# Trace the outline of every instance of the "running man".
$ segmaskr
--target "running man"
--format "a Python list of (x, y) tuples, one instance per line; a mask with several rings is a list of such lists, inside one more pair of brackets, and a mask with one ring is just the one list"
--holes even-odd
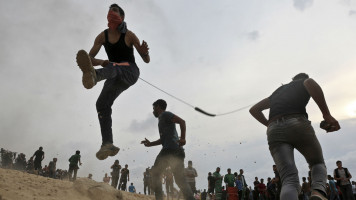
[[(331, 114), (329, 110), (321, 87), (305, 73), (300, 73), (295, 76), (290, 83), (281, 86), (268, 97), (260, 101), (250, 109), (251, 115), (258, 121), (267, 127), (267, 138), (270, 152), (276, 165), (282, 181), (282, 187), (280, 199), (297, 200), (300, 187), (298, 172), (295, 164), (294, 155), (294, 149), (297, 149), (305, 158), (311, 168), (312, 187), (311, 200), (326, 200), (326, 177), (327, 173), (321, 146), (316, 136), (306, 111), (306, 108), (311, 96), (318, 106), (327, 124), (326, 132), (331, 132), (339, 130), (340, 126), (338, 122)], [(270, 109), (269, 116), (269, 120), (267, 120), (262, 111), (266, 109)]]
[[(162, 184), (161, 179), (162, 174), (168, 166), (170, 166), (174, 176), (175, 181), (183, 193), (185, 200), (194, 200), (193, 194), (188, 184), (185, 179), (184, 172), (184, 163), (185, 153), (183, 147), (186, 143), (185, 137), (186, 135), (186, 128), (185, 121), (176, 115), (170, 112), (166, 111), (167, 104), (164, 100), (160, 99), (153, 103), (153, 113), (155, 117), (159, 120), (158, 124), (160, 139), (152, 142), (145, 138), (141, 143), (148, 147), (162, 145), (163, 147), (157, 157), (152, 168), (153, 187), (155, 194), (156, 200), (163, 200)], [(175, 125), (176, 124), (180, 124), (181, 135), (180, 139), (179, 139)]]
[[(100, 124), (102, 137), (102, 145), (96, 156), (99, 160), (103, 160), (110, 156), (115, 156), (120, 149), (113, 145), (112, 126), (112, 121), (111, 116), (112, 110), (111, 108), (116, 98), (124, 91), (137, 82), (140, 72), (135, 62), (134, 51), (134, 46), (145, 63), (150, 63), (149, 49), (147, 44), (144, 40), (140, 45), (140, 41), (133, 32), (127, 29), (126, 22), (124, 21), (125, 15), (123, 9), (116, 4), (112, 4), (109, 9), (108, 15), (107, 16), (109, 28), (100, 33), (95, 39), (94, 44), (89, 53), (83, 50), (78, 51), (77, 56), (77, 63), (83, 73), (82, 81), (85, 88), (89, 89), (95, 86), (98, 81), (106, 80), (104, 86), (96, 103), (96, 107)], [(95, 58), (102, 46), (104, 46), (106, 52), (109, 60), (103, 60)], [(104, 68), (94, 69), (94, 66), (98, 66), (100, 65)]]

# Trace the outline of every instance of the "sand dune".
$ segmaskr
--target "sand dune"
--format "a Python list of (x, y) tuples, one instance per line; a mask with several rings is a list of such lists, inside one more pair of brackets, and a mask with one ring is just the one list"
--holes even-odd
[(105, 200), (151, 200), (155, 197), (130, 193), (117, 190), (105, 183), (101, 183), (85, 178), (79, 178), (74, 182), (60, 180), (48, 178), (14, 170), (0, 169), (0, 200)]

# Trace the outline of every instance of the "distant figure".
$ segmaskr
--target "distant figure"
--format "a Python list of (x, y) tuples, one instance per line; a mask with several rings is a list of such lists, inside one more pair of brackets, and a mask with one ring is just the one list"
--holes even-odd
[[(144, 184), (144, 193), (146, 196), (146, 194), (150, 195), (151, 193), (151, 178), (150, 169), (148, 168), (146, 168), (146, 170), (143, 175), (145, 177), (143, 178)], [(146, 192), (147, 190), (147, 194)]]
[(56, 168), (57, 158), (53, 158), (52, 162), (51, 160), (48, 166), (49, 173), (49, 177), (52, 178), (56, 178)]
[(45, 156), (44, 157), (45, 153), (43, 151), (43, 147), (39, 147), (39, 148), (33, 155), (34, 158), (35, 156), (34, 161), (34, 169), (37, 170), (41, 170), (42, 168), (41, 163)]
[(275, 200), (276, 198), (276, 191), (277, 193), (276, 189), (275, 178), (271, 179), (272, 178), (268, 177), (267, 187), (267, 191), (269, 199), (271, 200)]
[(238, 194), (239, 198), (240, 199), (242, 200), (243, 198), (243, 190), (244, 192), (243, 188), (243, 184), (242, 180), (241, 175), (238, 175), (236, 180), (235, 183), (238, 190)]
[(130, 181), (129, 175), (129, 171), (128, 166), (126, 163), (125, 168), (124, 167), (121, 171), (121, 176), (119, 184), (119, 188), (124, 191), (128, 190), (127, 189), (127, 182)]
[(172, 171), (170, 167), (169, 167), (165, 170), (164, 175), (164, 181), (166, 188), (167, 200), (169, 200), (169, 197), (170, 195), (173, 200), (173, 183), (174, 185), (173, 175)]
[(27, 161), (26, 170), (27, 172), (33, 174), (34, 172), (34, 162), (33, 157), (29, 157), (31, 158)]
[(302, 182), (303, 180), (302, 187), (303, 200), (309, 200), (311, 193), (310, 187), (310, 183), (308, 183), (306, 177), (302, 177)]
[(118, 185), (118, 181), (120, 176), (121, 165), (119, 165), (119, 160), (115, 160), (114, 164), (111, 167), (112, 171), (111, 173), (112, 179), (111, 186), (112, 186), (116, 189)]
[(275, 165), (273, 165), (272, 168), (275, 175), (275, 182), (274, 182), (276, 186), (276, 200), (279, 200), (280, 198), (280, 194), (282, 186), (281, 180), (279, 174), (278, 169), (277, 171), (277, 166)]
[[(77, 176), (77, 172), (79, 168), (78, 163), (79, 161), (79, 165), (83, 165), (82, 164), (80, 160), (81, 156), (80, 157), (80, 152), (81, 151), (77, 150), (75, 155), (72, 155), (69, 159), (70, 164), (69, 165), (69, 172), (68, 170), (69, 176), (69, 180), (71, 181), (75, 181)], [(72, 178), (73, 170), (74, 171), (74, 175)]]
[(266, 198), (265, 194), (266, 192), (266, 185), (264, 183), (264, 179), (260, 179), (260, 182), (258, 186), (259, 196), (259, 200), (265, 200)]
[(26, 171), (24, 170), (26, 170), (26, 166), (27, 164), (25, 154), (22, 153), (18, 154), (18, 155), (15, 161), (15, 165), (14, 165), (16, 170)]
[(227, 173), (224, 177), (224, 181), (226, 185), (226, 189), (228, 187), (234, 187), (235, 179), (235, 175), (231, 173), (231, 169), (229, 168), (227, 169)]
[(248, 188), (247, 186), (248, 186), (246, 182), (245, 176), (242, 174), (244, 174), (244, 170), (242, 169), (240, 169), (239, 172), (240, 172), (239, 175), (241, 176), (242, 188), (243, 186), (242, 192), (242, 196), (238, 198), (240, 199), (238, 200), (246, 200), (249, 194), (249, 193), (246, 192)]
[[(311, 199), (319, 199), (326, 200), (326, 181), (327, 173), (321, 146), (316, 136), (306, 111), (306, 108), (311, 96), (318, 106), (324, 119), (321, 127), (328, 132), (333, 132), (339, 130), (340, 126), (338, 122), (331, 114), (329, 110), (321, 87), (305, 73), (300, 73), (292, 78), (292, 81), (279, 87), (268, 97), (260, 101), (250, 109), (251, 115), (259, 122), (267, 127), (267, 139), (270, 152), (277, 166), (282, 182), (282, 190), (280, 195), (280, 199), (297, 200), (300, 187), (298, 172), (295, 164), (294, 155), (294, 149), (298, 150), (305, 158), (311, 167), (312, 187)], [(267, 109), (270, 109), (268, 121), (262, 111)]]
[(255, 181), (253, 182), (254, 186), (253, 196), (254, 200), (257, 200), (259, 196), (259, 192), (258, 187), (260, 183), (258, 180), (258, 177), (255, 177)]
[(214, 194), (215, 182), (215, 178), (213, 177), (211, 172), (208, 173), (208, 179), (207, 177), (208, 181), (208, 194), (210, 198), (211, 199)]
[(88, 179), (92, 179), (92, 174), (90, 173), (89, 172)]
[(220, 167), (217, 167), (215, 173), (214, 171), (213, 175), (215, 182), (215, 195), (218, 197), (222, 195), (222, 184), (223, 176), (221, 176), (220, 171)]
[(105, 173), (105, 176), (103, 178), (103, 182), (109, 184), (110, 182), (111, 177), (108, 177), (107, 173)]
[(204, 190), (201, 194), (201, 200), (206, 200), (207, 198), (207, 193), (205, 188)]
[(352, 176), (347, 168), (344, 168), (341, 161), (337, 161), (336, 163), (337, 167), (334, 171), (334, 178), (337, 182), (337, 184), (340, 188), (342, 194), (343, 200), (347, 199), (348, 200), (354, 200), (354, 194), (353, 196), (352, 186), (350, 180), (352, 177)]
[(330, 192), (330, 198), (328, 199), (333, 200), (340, 200), (339, 193), (338, 188), (337, 190), (336, 184), (333, 177), (330, 175), (328, 175), (329, 184)]
[(189, 184), (191, 189), (193, 193), (194, 193), (198, 192), (196, 190), (196, 183), (195, 179), (198, 175), (196, 169), (192, 167), (192, 161), (188, 161), (188, 166), (189, 167), (185, 168), (185, 175), (187, 183)]
[(129, 192), (132, 193), (136, 193), (136, 190), (132, 182), (131, 185), (129, 187)]
[[(185, 179), (184, 174), (184, 163), (185, 153), (183, 147), (186, 143), (185, 136), (186, 138), (186, 126), (185, 121), (176, 115), (170, 112), (166, 111), (167, 104), (165, 100), (159, 99), (153, 103), (153, 113), (156, 118), (158, 118), (158, 125), (160, 138), (157, 140), (152, 142), (145, 138), (146, 139), (140, 142), (147, 147), (162, 145), (162, 148), (160, 152), (157, 156), (153, 168), (152, 166), (153, 187), (155, 194), (157, 200), (163, 200), (163, 193), (162, 189), (161, 176), (165, 169), (170, 166), (174, 175), (175, 181), (183, 193), (185, 200), (194, 200), (193, 194), (188, 184)], [(179, 139), (175, 124), (179, 124), (181, 132)]]

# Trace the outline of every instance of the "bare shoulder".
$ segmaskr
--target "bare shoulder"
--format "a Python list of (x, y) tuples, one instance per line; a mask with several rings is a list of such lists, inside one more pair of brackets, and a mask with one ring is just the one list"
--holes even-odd
[(312, 86), (317, 84), (316, 81), (311, 78), (309, 78), (305, 80), (304, 81), (303, 83), (305, 87)]
[(135, 35), (131, 30), (127, 30), (126, 35), (130, 37), (132, 36), (136, 36)]
[(126, 34), (126, 35), (130, 42), (132, 44), (138, 41), (139, 41), (136, 35), (135, 36), (135, 32), (134, 34), (131, 30), (128, 30)]
[(105, 43), (105, 34), (103, 30), (100, 34), (99, 32), (99, 35), (96, 37), (95, 42), (97, 43), (101, 43), (101, 44)]

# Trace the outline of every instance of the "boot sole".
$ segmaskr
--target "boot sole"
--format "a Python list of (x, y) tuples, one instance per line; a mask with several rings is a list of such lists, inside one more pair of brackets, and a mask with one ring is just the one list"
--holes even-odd
[(89, 56), (85, 50), (79, 50), (76, 57), (76, 60), (79, 67), (83, 73), (82, 81), (83, 85), (86, 89), (90, 89), (96, 85), (96, 73), (94, 67), (93, 67)]
[(104, 151), (98, 150), (100, 151), (96, 153), (96, 157), (100, 160), (104, 160), (105, 159), (109, 156), (114, 156), (119, 152), (120, 148), (116, 148), (112, 150), (111, 149), (109, 150)]

